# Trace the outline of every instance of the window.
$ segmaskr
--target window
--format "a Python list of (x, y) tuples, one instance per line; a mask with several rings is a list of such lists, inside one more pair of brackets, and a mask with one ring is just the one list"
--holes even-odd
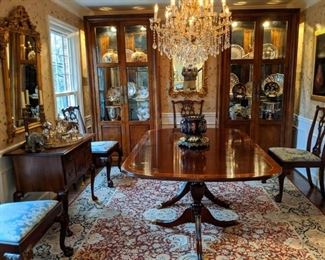
[(55, 105), (56, 113), (61, 114), (61, 109), (70, 106), (74, 106), (79, 105), (82, 109), (82, 92), (81, 88), (80, 71), (79, 32), (78, 29), (64, 23), (51, 17), (49, 18), (50, 30), (51, 54), (53, 84), (54, 88)]

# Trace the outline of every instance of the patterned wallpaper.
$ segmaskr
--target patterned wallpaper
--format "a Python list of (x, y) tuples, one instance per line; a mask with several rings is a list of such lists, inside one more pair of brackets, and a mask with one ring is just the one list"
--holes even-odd
[(300, 94), (300, 100), (298, 107), (299, 115), (311, 119), (313, 118), (314, 113), (316, 105), (320, 105), (324, 106), (324, 102), (315, 101), (311, 99), (312, 90), (313, 86), (314, 64), (314, 49), (315, 41), (314, 34), (317, 24), (325, 28), (325, 1), (320, 1), (320, 2), (312, 6), (304, 11), (301, 19), (304, 25), (303, 48), (299, 48), (299, 53), (302, 57), (301, 68), (301, 74), (296, 74), (302, 76), (297, 80), (300, 81), (300, 93), (296, 93), (296, 96)]
[[(53, 99), (53, 93), (50, 58), (49, 47), (48, 15), (58, 19), (71, 25), (78, 28), (83, 28), (83, 22), (82, 18), (76, 16), (49, 0), (0, 0), (0, 17), (6, 17), (13, 8), (19, 5), (23, 5), (28, 13), (32, 23), (36, 26), (36, 30), (40, 33), (41, 39), (41, 62), (43, 94), (43, 98), (45, 106), (45, 112), (47, 119), (53, 122), (55, 118)], [(0, 150), (9, 145), (6, 142), (7, 138), (6, 129), (6, 119), (4, 105), (4, 93), (1, 82), (0, 99)], [(85, 110), (86, 114), (90, 112), (89, 101), (84, 101), (86, 106)], [(23, 140), (23, 135), (21, 134), (15, 138), (14, 143)], [(84, 84), (83, 84), (87, 89), (88, 85), (87, 80), (83, 80)], [(85, 58), (81, 60), (85, 63)], [(83, 68), (82, 73), (86, 73)], [(89, 97), (89, 95), (85, 95), (85, 97)]]

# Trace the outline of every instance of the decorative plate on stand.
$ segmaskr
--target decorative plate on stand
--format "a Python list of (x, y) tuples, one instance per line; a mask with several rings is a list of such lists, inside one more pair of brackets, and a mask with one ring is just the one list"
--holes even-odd
[(136, 91), (136, 86), (134, 82), (128, 82), (128, 97), (130, 98), (134, 97), (134, 94), (135, 96), (137, 89)]
[(276, 74), (272, 74), (265, 78), (265, 79), (262, 84), (263, 90), (266, 96), (271, 98), (276, 97), (277, 97), (283, 94), (284, 75), (285, 74), (278, 73), (274, 73)]
[(241, 46), (237, 44), (231, 44), (231, 59), (242, 59), (245, 53), (245, 52), (242, 46)]
[(263, 59), (274, 59), (278, 58), (278, 52), (277, 47), (270, 43), (266, 43), (264, 44), (263, 45)]

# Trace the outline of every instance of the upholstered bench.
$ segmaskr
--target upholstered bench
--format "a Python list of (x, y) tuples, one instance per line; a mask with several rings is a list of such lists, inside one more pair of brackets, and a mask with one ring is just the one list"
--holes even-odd
[(6, 258), (31, 259), (32, 257), (32, 248), (44, 234), (47, 230), (55, 221), (59, 221), (61, 224), (60, 237), (60, 246), (65, 256), (71, 256), (73, 253), (73, 249), (65, 246), (65, 240), (67, 229), (68, 219), (65, 213), (61, 202), (54, 200), (38, 200), (36, 201), (28, 201), (8, 203), (0, 204), (0, 259)]

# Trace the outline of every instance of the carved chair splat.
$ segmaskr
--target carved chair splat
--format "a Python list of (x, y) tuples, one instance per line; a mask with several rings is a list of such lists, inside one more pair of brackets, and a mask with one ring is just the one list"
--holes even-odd
[[(121, 163), (123, 154), (122, 150), (118, 141), (91, 141), (91, 151), (94, 161), (96, 161), (101, 158), (106, 157), (106, 165), (107, 177), (108, 187), (113, 187), (113, 183), (110, 176), (112, 160), (112, 155), (115, 151), (118, 155), (118, 166), (121, 171)], [(86, 128), (85, 124), (81, 115), (79, 106), (72, 106), (62, 109), (62, 110), (65, 119), (71, 122), (77, 126), (80, 133), (86, 133)]]
[(176, 101), (172, 100), (173, 110), (173, 114), (174, 128), (178, 128), (177, 127), (176, 113), (178, 112), (182, 115), (180, 116), (186, 116), (198, 114), (201, 115), (202, 113), (203, 108), (204, 100), (192, 100), (184, 99), (186, 100), (182, 100)]
[[(324, 181), (325, 152), (324, 138), (325, 134), (325, 107), (317, 106), (310, 130), (308, 135), (306, 148), (305, 150), (293, 148), (279, 147), (271, 147), (268, 151), (272, 158), (280, 164), (283, 170), (279, 177), (279, 194), (276, 195), (275, 200), (278, 202), (282, 202), (283, 188), (285, 176), (291, 172), (295, 168), (306, 168), (307, 175), (310, 186), (314, 187), (312, 180), (310, 168), (319, 168), (319, 176), (320, 188), (323, 198), (325, 198)], [(314, 142), (313, 137), (316, 136), (316, 140)]]

